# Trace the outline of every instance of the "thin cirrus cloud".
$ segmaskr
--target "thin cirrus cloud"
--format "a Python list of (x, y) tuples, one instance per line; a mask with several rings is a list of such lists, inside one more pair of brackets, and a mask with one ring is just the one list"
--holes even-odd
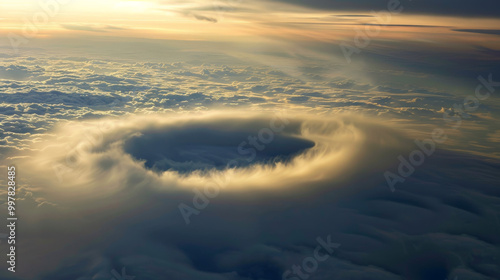
[(192, 15), (198, 20), (205, 21), (206, 21), (214, 23), (216, 23), (219, 21), (215, 18), (209, 17), (201, 15), (195, 14)]
[(109, 25), (99, 26), (92, 25), (76, 24), (61, 24), (61, 25), (64, 29), (78, 31), (99, 32), (106, 32), (123, 30), (127, 30), (127, 28)]
[(496, 29), (453, 29), (453, 31), (461, 32), (476, 33), (481, 34), (496, 35), (500, 35), (500, 30)]
[[(378, 37), (393, 40), (407, 40), (414, 37), (413, 32), (417, 32), (422, 40), (444, 40), (453, 31), (443, 30), (431, 33), (423, 29), (432, 26), (449, 26), (461, 30), (482, 30), (497, 23), (497, 19), (461, 19), (456, 16), (481, 16), (481, 11), (473, 12), (480, 7), (491, 7), (483, 10), (491, 13), (498, 9), (490, 9), (498, 5), (488, 0), (483, 5), (474, 3), (474, 5), (455, 3), (442, 12), (433, 6), (443, 4), (415, 1), (401, 4), (404, 8), (400, 14), (393, 16), (390, 22), (379, 22), (380, 19), (370, 14), (372, 10), (387, 10), (387, 1), (359, 1), (353, 2), (335, 1), (331, 2), (323, 1), (277, 1), (248, 3), (237, 1), (222, 2), (211, 5), (201, 1), (178, 2), (174, 1), (115, 1), (107, 3), (94, 13), (89, 12), (93, 3), (84, 3), (76, 2), (64, 6), (64, 12), (50, 19), (50, 23), (39, 27), (46, 33), (54, 32), (53, 37), (64, 36), (86, 32), (90, 34), (133, 38), (142, 37), (158, 39), (173, 38), (185, 40), (228, 41), (282, 39), (286, 41), (297, 39), (311, 41), (327, 41), (352, 40), (355, 32), (353, 26), (360, 25), (381, 25), (384, 30)], [(10, 29), (17, 29), (21, 32), (24, 25), (19, 16), (11, 15), (1, 24)], [(34, 16), (19, 4), (11, 4), (22, 14), (29, 18)], [(475, 38), (476, 44), (497, 46), (499, 42), (486, 42), (481, 38)], [(395, 28), (414, 28), (403, 34)], [(469, 13), (463, 14), (455, 10), (461, 7)], [(452, 37), (452, 40), (462, 41), (462, 38)], [(475, 32), (486, 35), (491, 33), (486, 32)], [(426, 24), (421, 24), (424, 15)], [(66, 32), (60, 32), (62, 27)]]
[[(405, 13), (414, 14), (429, 14), (451, 16), (455, 16), (478, 17), (482, 16), (500, 18), (500, 2), (493, 0), (485, 0), (473, 1), (461, 0), (457, 1), (451, 0), (435, 1), (431, 0), (413, 1), (406, 1), (399, 1), (405, 8)], [(373, 10), (387, 10), (388, 0), (358, 0), (354, 1), (330, 0), (274, 0), (277, 2), (292, 4), (318, 9), (336, 11), (358, 11), (369, 12)]]

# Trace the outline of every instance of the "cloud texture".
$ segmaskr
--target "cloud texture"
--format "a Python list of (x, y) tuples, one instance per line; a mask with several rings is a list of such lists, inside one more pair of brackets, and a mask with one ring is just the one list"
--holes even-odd
[[(284, 272), (314, 253), (319, 237), (342, 245), (324, 262), (320, 263), (312, 276), (317, 279), (443, 279), (456, 275), (469, 279), (494, 279), (500, 269), (496, 260), (500, 257), (498, 231), (492, 228), (491, 221), (498, 221), (500, 192), (495, 188), (500, 163), (439, 150), (397, 193), (390, 192), (382, 175), (383, 171), (398, 164), (396, 158), (412, 149), (414, 144), (397, 127), (389, 128), (380, 120), (371, 120), (350, 115), (339, 115), (321, 119), (305, 114), (226, 112), (200, 114), (131, 116), (126, 118), (72, 123), (56, 130), (32, 148), (37, 151), (18, 164), (34, 193), (25, 193), (19, 216), (23, 218), (23, 264), (32, 269), (19, 271), (19, 279), (88, 279), (111, 279), (110, 270), (126, 267), (127, 273), (141, 279), (281, 279)], [(219, 144), (248, 142), (254, 135), (264, 148), (255, 153), (266, 153), (266, 149), (283, 152), (260, 140), (259, 135), (272, 130), (276, 140), (284, 144), (300, 140), (315, 143), (297, 151), (288, 161), (248, 161), (250, 154), (239, 154), (237, 144), (233, 148), (246, 164), (235, 163), (231, 168), (200, 169), (196, 162), (208, 162), (206, 154), (184, 154), (175, 160), (191, 167), (187, 172), (153, 170), (131, 153), (129, 145), (145, 151), (155, 148), (128, 141), (147, 135), (160, 136), (161, 143), (153, 141), (147, 145), (178, 145), (194, 141), (190, 134), (202, 127), (224, 137), (196, 139), (196, 150), (204, 142), (208, 154)], [(178, 207), (182, 204), (198, 209), (199, 213), (191, 215), (188, 226)], [(457, 175), (453, 165), (469, 172)], [(175, 137), (163, 143), (170, 132)]]

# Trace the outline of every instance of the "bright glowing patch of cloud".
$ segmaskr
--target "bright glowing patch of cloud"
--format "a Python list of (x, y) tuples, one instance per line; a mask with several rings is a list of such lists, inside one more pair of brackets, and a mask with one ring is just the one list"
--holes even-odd
[[(184, 116), (162, 115), (137, 117), (116, 121), (102, 121), (85, 124), (69, 124), (56, 133), (59, 140), (44, 148), (29, 161), (30, 169), (36, 170), (36, 174), (47, 174), (51, 179), (56, 175), (65, 180), (64, 189), (92, 193), (91, 185), (100, 188), (100, 192), (112, 193), (128, 187), (134, 187), (138, 183), (149, 185), (166, 191), (178, 188), (202, 188), (220, 177), (229, 184), (227, 190), (293, 188), (299, 185), (320, 180), (338, 180), (345, 179), (366, 168), (380, 168), (390, 163), (384, 159), (391, 159), (408, 147), (401, 135), (378, 123), (351, 116), (342, 116), (324, 120), (305, 115), (298, 117), (281, 116), (275, 117), (247, 112), (208, 113), (201, 116)], [(158, 173), (146, 168), (143, 162), (126, 151), (141, 149), (157, 155), (165, 148), (161, 145), (171, 145), (170, 158), (163, 158), (171, 167), (176, 164), (189, 171), (180, 173), (174, 169)], [(260, 154), (267, 153), (277, 158), (289, 155), (278, 147), (272, 146), (274, 141), (281, 141), (281, 146), (297, 145), (296, 138), (315, 144), (311, 145), (300, 144), (305, 148), (297, 148), (297, 154), (287, 161), (259, 161)], [(169, 131), (175, 137), (149, 141), (158, 147), (145, 147), (135, 143), (136, 147), (124, 148), (131, 139), (145, 133), (161, 133), (168, 136)], [(225, 163), (234, 168), (210, 169), (210, 162), (223, 155), (222, 148), (227, 155)], [(107, 182), (106, 190), (94, 183), (102, 180)], [(202, 161), (209, 170), (198, 170)], [(102, 125), (112, 128), (102, 132)], [(252, 145), (252, 137), (257, 143)], [(204, 132), (207, 139), (195, 137), (203, 137)], [(59, 193), (64, 190), (54, 189)], [(125, 183), (133, 181), (132, 185)], [(230, 137), (232, 142), (227, 142)]]

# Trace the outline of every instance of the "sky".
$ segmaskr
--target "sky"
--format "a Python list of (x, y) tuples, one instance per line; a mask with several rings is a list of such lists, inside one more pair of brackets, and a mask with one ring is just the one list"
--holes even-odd
[[(0, 229), (0, 279), (21, 280), (173, 279), (188, 280), (408, 279), (412, 280), (477, 279), (500, 279), (500, 123), (500, 4), (493, 0), (468, 1), (392, 0), (279, 0), (257, 1), (234, 0), (140, 1), (108, 0), (0, 0), (0, 170), (0, 219), (9, 224), (9, 200), (15, 197), (16, 230)], [(15, 196), (7, 186), (16, 185)]]
[[(378, 40), (404, 40), (417, 43), (421, 42), (450, 45), (458, 43), (468, 46), (474, 45), (489, 48), (499, 48), (496, 27), (499, 23), (494, 1), (468, 2), (452, 5), (445, 3), (437, 5), (432, 1), (388, 1), (356, 1), (344, 3), (346, 1), (258, 1), (246, 2), (242, 0), (214, 1), (62, 1), (22, 1), (2, 1), (1, 9), (8, 12), (3, 14), (1, 20), (2, 32), (25, 32), (29, 35), (34, 30), (39, 38), (77, 37), (86, 36), (140, 38), (209, 41), (254, 42), (281, 41), (326, 43), (333, 44), (352, 38), (354, 28), (363, 29), (363, 24), (378, 24), (383, 31)], [(382, 11), (391, 14), (390, 18), (375, 16)]]

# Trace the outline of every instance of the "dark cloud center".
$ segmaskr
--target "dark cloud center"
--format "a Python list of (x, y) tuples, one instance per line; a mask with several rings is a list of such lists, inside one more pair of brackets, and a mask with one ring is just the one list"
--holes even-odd
[(291, 135), (276, 133), (269, 129), (261, 130), (253, 128), (248, 129), (242, 128), (229, 130), (211, 127), (191, 126), (180, 128), (170, 128), (160, 131), (146, 131), (125, 141), (124, 149), (136, 159), (145, 161), (145, 167), (159, 172), (168, 170), (186, 173), (196, 170), (223, 169), (229, 166), (244, 167), (254, 164), (282, 162), (288, 161), (296, 155), (314, 146), (314, 142)]

